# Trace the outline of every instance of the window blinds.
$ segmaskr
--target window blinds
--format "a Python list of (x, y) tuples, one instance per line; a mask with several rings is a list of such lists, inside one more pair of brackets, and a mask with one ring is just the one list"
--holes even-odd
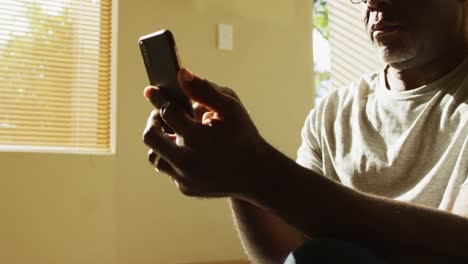
[(110, 151), (110, 77), (111, 55), (111, 0), (1, 0), (0, 5), (0, 143), (1, 147), (10, 146), (57, 148), (75, 150)]
[(376, 54), (376, 50), (372, 45), (368, 35), (365, 30), (364, 22), (361, 16), (361, 4), (353, 4), (349, 1), (333, 0), (329, 0), (330, 43), (331, 45), (331, 86), (334, 89), (349, 85), (353, 82), (358, 80), (361, 75), (368, 73), (373, 72), (381, 68), (383, 64)]

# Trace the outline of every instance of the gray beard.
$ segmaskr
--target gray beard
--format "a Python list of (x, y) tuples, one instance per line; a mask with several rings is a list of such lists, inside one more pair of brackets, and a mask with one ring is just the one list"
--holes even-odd
[(412, 46), (405, 48), (390, 50), (386, 47), (384, 46), (376, 46), (377, 51), (379, 55), (383, 62), (390, 65), (394, 64), (398, 64), (409, 60), (413, 58), (417, 55), (416, 49)]

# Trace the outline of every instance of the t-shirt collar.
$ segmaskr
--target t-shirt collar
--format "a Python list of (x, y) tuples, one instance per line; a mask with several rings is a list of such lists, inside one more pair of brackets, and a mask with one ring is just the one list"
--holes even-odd
[(461, 82), (465, 77), (464, 73), (468, 72), (468, 56), (466, 56), (460, 64), (454, 69), (442, 77), (430, 83), (408, 91), (401, 91), (391, 90), (387, 88), (386, 77), (387, 71), (390, 66), (387, 64), (384, 68), (379, 71), (378, 77), (377, 88), (377, 92), (388, 98), (399, 100), (410, 100), (421, 97), (430, 96), (441, 90), (450, 89), (455, 85)]

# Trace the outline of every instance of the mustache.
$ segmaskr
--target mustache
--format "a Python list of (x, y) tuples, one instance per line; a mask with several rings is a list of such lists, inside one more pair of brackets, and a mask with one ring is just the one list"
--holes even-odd
[(392, 10), (386, 10), (382, 12), (371, 12), (367, 9), (364, 18), (364, 22), (366, 29), (367, 33), (369, 34), (370, 40), (371, 40), (373, 44), (375, 41), (373, 36), (373, 32), (372, 28), (376, 23), (385, 22), (393, 23), (397, 22), (399, 24), (404, 24), (405, 21), (403, 19), (401, 15), (396, 12), (392, 12)]

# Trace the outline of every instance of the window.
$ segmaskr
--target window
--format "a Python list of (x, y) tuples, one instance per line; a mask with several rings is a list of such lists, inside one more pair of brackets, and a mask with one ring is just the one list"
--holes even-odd
[(331, 52), (329, 40), (330, 38), (328, 11), (328, 0), (314, 0), (314, 7), (313, 19), (314, 23), (313, 36), (313, 47), (314, 69), (316, 99), (316, 103), (329, 92), (330, 88)]
[(112, 151), (111, 136), (111, 80), (112, 0), (1, 0), (0, 5), (0, 150), (51, 151), (86, 153), (108, 153)]
[(376, 71), (382, 67), (382, 63), (376, 54), (375, 49), (372, 45), (367, 33), (366, 33), (360, 9), (363, 5), (356, 5), (349, 2), (351, 1), (329, 1), (330, 34), (331, 54), (331, 85), (332, 89), (338, 88), (349, 85), (354, 81), (364, 74)]

